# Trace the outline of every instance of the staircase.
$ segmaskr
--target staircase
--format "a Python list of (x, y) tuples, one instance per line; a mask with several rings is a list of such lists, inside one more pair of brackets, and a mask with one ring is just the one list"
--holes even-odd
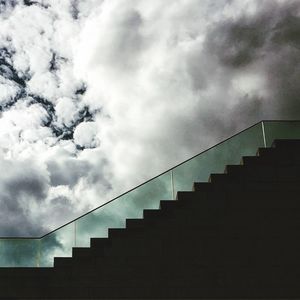
[(178, 192), (176, 201), (161, 201), (159, 210), (144, 210), (144, 219), (127, 219), (125, 229), (109, 229), (109, 238), (92, 238), (90, 248), (73, 248), (73, 256), (69, 258), (55, 257), (54, 268), (0, 268), (0, 299), (7, 299), (217, 299), (275, 299), (300, 298), (300, 140), (275, 140), (271, 148), (259, 148), (256, 157), (243, 157), (240, 165), (227, 165), (224, 174), (211, 174), (208, 182), (194, 183), (193, 192)]

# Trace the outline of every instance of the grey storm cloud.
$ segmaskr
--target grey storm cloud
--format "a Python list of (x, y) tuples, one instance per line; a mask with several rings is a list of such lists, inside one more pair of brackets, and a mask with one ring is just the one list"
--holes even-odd
[(48, 185), (47, 175), (45, 175), (33, 161), (13, 162), (9, 162), (1, 160), (1, 168), (4, 172), (1, 173), (0, 196), (0, 203), (1, 207), (0, 214), (0, 219), (1, 235), (26, 235), (30, 234), (35, 235), (40, 231), (39, 227), (42, 226), (38, 220), (30, 219), (30, 207), (34, 202), (37, 205), (43, 205), (43, 200), (47, 195), (49, 186)]
[[(0, 236), (24, 236), (40, 235), (65, 223), (216, 143), (262, 119), (300, 118), (299, 94), (300, 1), (267, 0), (225, 1), (196, 0), (178, 1), (119, 0), (103, 1), (75, 1), (77, 0), (0, 1), (0, 162), (2, 169), (9, 170), (0, 175)], [(140, 209), (141, 203), (133, 198), (131, 206), (117, 207), (102, 213), (107, 224), (114, 219)]]
[(245, 111), (250, 115), (258, 116), (260, 110), (265, 110), (266, 112), (260, 115), (268, 115), (267, 110), (271, 111), (270, 116), (285, 118), (299, 118), (300, 110), (300, 104), (299, 100), (300, 90), (299, 82), (300, 68), (300, 20), (299, 16), (300, 10), (300, 5), (299, 1), (287, 1), (278, 3), (277, 1), (270, 3), (263, 2), (261, 9), (257, 14), (249, 16), (242, 16), (236, 20), (228, 20), (219, 22), (208, 34), (206, 44), (207, 52), (213, 54), (220, 64), (227, 68), (229, 74), (236, 70), (241, 71), (246, 70), (255, 64), (261, 64), (260, 68), (265, 70), (264, 75), (267, 81), (267, 88), (269, 93), (267, 102), (262, 105), (263, 100), (255, 95), (248, 95), (242, 99), (237, 109), (240, 110), (244, 102), (247, 108)]
[(68, 158), (70, 159), (65, 159), (60, 162), (53, 160), (48, 162), (48, 168), (51, 175), (50, 177), (51, 181), (51, 185), (55, 186), (62, 185), (68, 185), (72, 187), (76, 184), (81, 177), (88, 173), (91, 167), (88, 162), (83, 161), (79, 161), (73, 158)]

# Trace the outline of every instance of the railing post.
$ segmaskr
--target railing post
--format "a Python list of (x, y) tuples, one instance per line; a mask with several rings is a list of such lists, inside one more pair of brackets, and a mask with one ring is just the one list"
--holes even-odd
[(74, 247), (76, 247), (77, 241), (77, 230), (76, 221), (74, 221)]
[(172, 196), (172, 200), (175, 200), (175, 194), (174, 181), (173, 174), (173, 170), (171, 170), (171, 182)]
[(264, 146), (266, 149), (267, 145), (265, 131), (264, 121), (261, 122), (262, 128), (262, 132), (263, 138)]

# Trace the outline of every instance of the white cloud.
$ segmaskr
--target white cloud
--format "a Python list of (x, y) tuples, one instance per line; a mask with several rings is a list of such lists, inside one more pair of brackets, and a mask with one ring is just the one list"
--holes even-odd
[(0, 97), (0, 101), (1, 105), (5, 104), (7, 102), (16, 96), (16, 95), (19, 90), (18, 86), (7, 79), (0, 76), (0, 91), (1, 89)]
[(97, 139), (97, 135), (98, 131), (97, 128), (97, 124), (94, 122), (83, 122), (76, 127), (74, 134), (74, 142), (79, 145), (86, 148), (93, 148), (98, 146), (99, 145), (99, 141)]
[(55, 107), (56, 114), (59, 122), (68, 126), (70, 126), (75, 120), (75, 115), (77, 111), (76, 103), (73, 102), (75, 101), (69, 98), (64, 97), (62, 98), (57, 99), (57, 103)]

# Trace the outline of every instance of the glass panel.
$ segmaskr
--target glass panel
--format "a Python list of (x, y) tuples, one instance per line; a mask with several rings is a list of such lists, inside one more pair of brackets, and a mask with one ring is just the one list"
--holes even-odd
[(68, 257), (72, 256), (72, 249), (75, 245), (75, 229), (74, 222), (69, 224), (46, 236), (41, 238), (40, 247), (41, 251), (40, 260), (40, 267), (53, 267), (54, 257)]
[[(263, 147), (264, 143), (261, 123), (254, 126), (231, 138), (208, 150), (168, 172), (157, 177), (106, 205), (40, 239), (24, 239), (20, 238), (10, 239), (4, 238), (0, 239), (0, 266), (21, 267), (40, 266), (49, 267), (53, 266), (53, 257), (58, 256), (72, 256), (72, 247), (76, 246), (80, 247), (89, 246), (91, 237), (107, 237), (108, 228), (120, 228), (125, 227), (126, 218), (142, 218), (143, 209), (158, 209), (160, 200), (172, 200), (172, 173), (175, 191), (184, 190), (191, 190), (193, 182), (206, 181), (211, 173), (222, 173), (227, 164), (239, 164), (242, 156), (255, 155), (258, 147)], [(267, 145), (269, 147), (275, 138), (300, 138), (300, 122), (265, 121), (264, 126)]]
[(39, 243), (39, 239), (21, 239), (14, 238), (16, 239), (0, 239), (0, 267), (35, 267), (39, 266), (39, 249), (38, 245)]
[(243, 155), (244, 156), (255, 155), (258, 147), (264, 147), (261, 123), (254, 126), (231, 138), (206, 151), (192, 159), (173, 169), (174, 183), (175, 191), (190, 191), (194, 182), (207, 182), (211, 173), (223, 173), (226, 165), (233, 164), (239, 164)]
[(86, 247), (90, 245), (90, 237), (107, 237), (108, 228), (121, 228), (125, 227), (126, 218), (142, 218), (144, 208), (145, 209), (155, 209), (159, 208), (160, 200), (172, 200), (171, 172), (167, 172), (124, 195), (105, 206), (100, 208), (76, 221), (77, 226), (76, 227), (76, 245), (80, 247)]
[(264, 124), (266, 140), (267, 147), (271, 146), (274, 139), (295, 139), (295, 138), (299, 139), (300, 137), (300, 122), (298, 121), (265, 121)]

